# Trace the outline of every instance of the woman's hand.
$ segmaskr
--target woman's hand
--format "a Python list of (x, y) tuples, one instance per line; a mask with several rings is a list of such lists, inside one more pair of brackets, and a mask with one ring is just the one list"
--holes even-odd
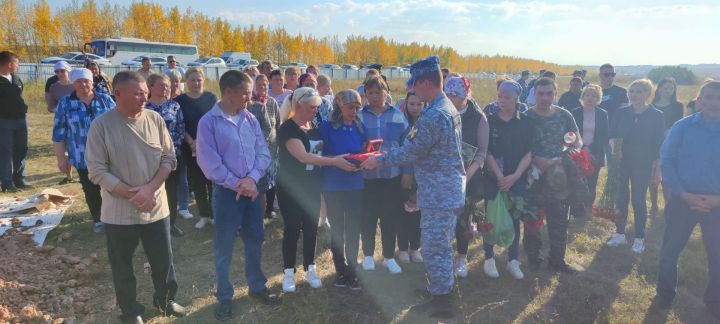
[(515, 173), (512, 174), (504, 177), (503, 176), (503, 180), (499, 180), (499, 189), (501, 192), (505, 192), (509, 191), (512, 186), (516, 183), (520, 176)]
[(349, 154), (344, 154), (342, 155), (334, 156), (332, 165), (345, 171), (351, 172), (356, 171), (359, 169), (353, 164), (346, 160), (345, 157)]

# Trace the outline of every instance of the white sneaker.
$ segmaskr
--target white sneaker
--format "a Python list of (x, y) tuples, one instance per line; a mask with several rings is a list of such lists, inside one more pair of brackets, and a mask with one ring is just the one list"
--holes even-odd
[(410, 256), (408, 252), (406, 251), (399, 251), (398, 258), (401, 263), (410, 263)]
[(511, 260), (511, 261), (507, 263), (507, 269), (511, 274), (514, 278), (520, 280), (524, 278), (524, 275), (520, 268), (520, 264), (522, 264), (517, 260)]
[(289, 268), (291, 269), (285, 269), (284, 272), (282, 287), (283, 292), (290, 293), (295, 292), (296, 290), (295, 279), (295, 274), (294, 269)]
[(459, 256), (456, 258), (455, 267), (455, 275), (461, 278), (466, 278), (468, 274), (467, 265), (467, 260), (466, 256)]
[(179, 210), (178, 212), (178, 216), (179, 215), (184, 219), (192, 219), (193, 217), (192, 213), (188, 210), (187, 209), (183, 210)]
[(644, 252), (645, 248), (644, 239), (636, 238), (634, 241), (632, 248), (632, 251), (635, 253), (640, 254)]
[(412, 262), (420, 263), (424, 262), (424, 260), (419, 250), (410, 250), (410, 255)]
[(329, 230), (331, 227), (329, 221), (327, 217), (324, 217), (320, 222), (320, 227), (324, 228)]
[(384, 259), (383, 264), (388, 270), (391, 274), (400, 274), (402, 271), (401, 267), (400, 267), (393, 257), (392, 259)]
[(210, 222), (209, 218), (205, 217), (201, 217), (199, 221), (195, 224), (195, 228), (198, 229), (202, 229)]
[(214, 218), (210, 218), (209, 221), (209, 222), (211, 225), (215, 225), (215, 223)]
[(374, 260), (372, 256), (366, 256), (363, 261), (362, 264), (363, 271), (364, 270), (368, 271), (372, 270), (375, 270), (375, 265)]
[(499, 278), (499, 272), (498, 272), (494, 258), (492, 258), (484, 261), (484, 272), (488, 277), (493, 278)]
[(270, 214), (270, 218), (273, 219), (277, 219), (278, 217), (276, 212), (274, 211), (273, 210)]
[(316, 289), (321, 287), (322, 285), (321, 279), (318, 276), (316, 271), (316, 267), (314, 264), (308, 266), (308, 269), (305, 273), (305, 280), (312, 288)]
[(606, 245), (612, 247), (616, 247), (618, 246), (627, 244), (627, 242), (625, 234), (623, 234), (614, 233), (611, 237), (607, 242)]

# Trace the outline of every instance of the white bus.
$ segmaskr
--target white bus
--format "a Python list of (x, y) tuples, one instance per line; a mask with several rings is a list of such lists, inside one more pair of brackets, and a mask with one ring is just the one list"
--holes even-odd
[(105, 38), (97, 39), (85, 44), (85, 51), (110, 60), (113, 65), (120, 65), (124, 61), (132, 60), (138, 56), (163, 56), (174, 55), (180, 66), (199, 59), (197, 45), (192, 45), (156, 42), (149, 42), (142, 39), (120, 37), (122, 38)]

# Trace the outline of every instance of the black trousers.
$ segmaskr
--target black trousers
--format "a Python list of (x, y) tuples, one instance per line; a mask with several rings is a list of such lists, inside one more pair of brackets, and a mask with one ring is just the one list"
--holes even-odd
[(274, 186), (265, 192), (266, 198), (266, 215), (262, 215), (269, 217), (270, 213), (271, 214), (274, 209), (274, 205), (276, 194), (277, 186)]
[(170, 222), (168, 217), (150, 224), (128, 225), (105, 224), (108, 255), (111, 268), (116, 298), (124, 316), (136, 316), (142, 314), (143, 308), (136, 300), (136, 280), (133, 270), (133, 255), (139, 242), (142, 242), (143, 248), (151, 267), (153, 284), (155, 292), (152, 300), (164, 306), (169, 300), (174, 300), (178, 288), (175, 275), (169, 228)]
[(364, 256), (373, 256), (375, 248), (375, 238), (378, 220), (380, 220), (382, 251), (384, 258), (394, 258), (397, 234), (397, 224), (401, 215), (401, 203), (402, 192), (400, 181), (400, 177), (389, 179), (381, 179), (365, 180), (364, 197), (364, 211), (362, 235), (362, 247)]
[(420, 237), (421, 233), (420, 228), (421, 211), (410, 213), (403, 211), (402, 220), (398, 224), (398, 232), (397, 236), (398, 242), (397, 242), (399, 251), (408, 251), (408, 248), (412, 250), (418, 250), (420, 247)]
[(100, 222), (102, 201), (101, 194), (101, 187), (93, 183), (89, 180), (88, 171), (87, 169), (76, 169), (79, 177), (80, 183), (86, 199), (86, 202), (89, 208), (91, 216), (94, 222)]
[(187, 175), (191, 190), (195, 195), (196, 203), (201, 217), (212, 218), (212, 206), (210, 201), (212, 194), (212, 182), (206, 178), (196, 161), (196, 157), (193, 157), (190, 149), (184, 145), (181, 147), (182, 151), (182, 155), (187, 165)]
[[(550, 249), (549, 260), (550, 264), (559, 265), (564, 263), (567, 241), (567, 230), (569, 221), (568, 216), (569, 209), (567, 203), (564, 201), (553, 200), (544, 202), (542, 207), (545, 212), (545, 219), (549, 237), (549, 243)], [(525, 233), (523, 240), (529, 263), (539, 262), (540, 258), (540, 250), (542, 246), (541, 231), (533, 233)]]
[(327, 208), (327, 216), (331, 226), (331, 250), (336, 273), (351, 277), (356, 276), (357, 261), (362, 220), (363, 215), (362, 211), (363, 205), (363, 190), (358, 190), (354, 191), (326, 192), (324, 194)]
[(170, 223), (171, 225), (175, 224), (178, 214), (178, 185), (180, 177), (179, 171), (175, 170), (170, 172), (170, 173), (165, 181), (165, 188), (168, 202)]
[(10, 187), (24, 180), (25, 170), (25, 160), (28, 150), (28, 130), (26, 118), (0, 118), (0, 181), (3, 187)]
[[(456, 245), (457, 253), (465, 255), (468, 253), (469, 241), (465, 238), (465, 234), (468, 230), (471, 220), (471, 213), (461, 214), (459, 215), (456, 224), (455, 231)], [(461, 219), (462, 216), (466, 219)]]
[(278, 201), (284, 224), (282, 246), (284, 269), (295, 268), (296, 260), (297, 246), (301, 231), (303, 236), (303, 262), (304, 270), (307, 270), (309, 265), (314, 264), (319, 212), (320, 206), (320, 194), (319, 189), (313, 188), (308, 188), (303, 192), (297, 192), (289, 191), (281, 185), (277, 187)]

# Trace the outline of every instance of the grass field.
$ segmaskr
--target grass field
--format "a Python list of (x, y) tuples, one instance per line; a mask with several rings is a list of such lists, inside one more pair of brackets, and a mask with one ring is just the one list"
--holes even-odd
[[(470, 263), (470, 276), (457, 282), (462, 314), (458, 322), (477, 323), (665, 323), (710, 323), (715, 321), (704, 308), (702, 296), (707, 278), (705, 254), (698, 230), (694, 234), (680, 260), (679, 290), (674, 307), (668, 313), (650, 309), (655, 286), (659, 251), (664, 223), (661, 217), (649, 218), (646, 252), (639, 256), (633, 254), (628, 246), (617, 248), (605, 247), (604, 242), (615, 228), (608, 221), (595, 218), (571, 221), (567, 259), (585, 270), (573, 276), (553, 274), (544, 269), (534, 272), (523, 267), (527, 278), (515, 281), (504, 269), (505, 253), (499, 254), (498, 261), (501, 279), (488, 279), (482, 272), (482, 249), (479, 241), (472, 242), (469, 255)], [(415, 291), (425, 285), (424, 267), (419, 263), (404, 266), (402, 275), (391, 275), (379, 264), (380, 244), (375, 254), (379, 270), (360, 273), (364, 289), (360, 293), (333, 287), (334, 273), (329, 246), (329, 233), (322, 231), (318, 238), (316, 263), (324, 285), (321, 289), (312, 289), (301, 281), (300, 270), (298, 276), (298, 293), (283, 295), (283, 304), (276, 308), (260, 305), (247, 297), (243, 268), (242, 241), (236, 242), (231, 277), (235, 287), (233, 323), (429, 323), (433, 321), (408, 311), (419, 299)], [(150, 323), (210, 323), (215, 321), (212, 314), (214, 306), (214, 272), (212, 252), (212, 227), (199, 231), (192, 226), (196, 220), (177, 220), (187, 235), (172, 241), (179, 284), (178, 302), (189, 307), (191, 315), (181, 319), (159, 317), (157, 311), (151, 310), (152, 284), (149, 275), (143, 273), (144, 254), (140, 248), (135, 257), (135, 270), (138, 281), (138, 300), (147, 307), (146, 316)], [(73, 232), (72, 239), (56, 244), (76, 255), (85, 256), (97, 251), (100, 260), (93, 268), (97, 296), (92, 314), (78, 318), (81, 322), (94, 323), (114, 322), (120, 310), (115, 306), (104, 236), (92, 233), (89, 213), (81, 194), (67, 213), (61, 225), (48, 236), (48, 241), (54, 242), (57, 235), (65, 231)], [(41, 85), (28, 85), (26, 97), (31, 106), (29, 117), (30, 149), (28, 160), (28, 179), (38, 192), (40, 188), (79, 189), (78, 183), (61, 186), (56, 185), (62, 178), (56, 168), (50, 139), (52, 117), (45, 112)], [(269, 288), (280, 292), (282, 267), (281, 254), (282, 222), (278, 220), (267, 224), (263, 258), (263, 268), (269, 280)], [(473, 82), (473, 94), (482, 105), (494, 99), (494, 81), (485, 80)], [(391, 82), (394, 99), (400, 98), (404, 89), (400, 80)], [(679, 94), (684, 103), (695, 92), (695, 87), (683, 87)], [(354, 82), (335, 82), (334, 91), (357, 86)], [(218, 84), (209, 84), (208, 88), (216, 92)], [(567, 79), (561, 80), (562, 90), (567, 88)], [(191, 211), (197, 216), (197, 208), (192, 204)]]

